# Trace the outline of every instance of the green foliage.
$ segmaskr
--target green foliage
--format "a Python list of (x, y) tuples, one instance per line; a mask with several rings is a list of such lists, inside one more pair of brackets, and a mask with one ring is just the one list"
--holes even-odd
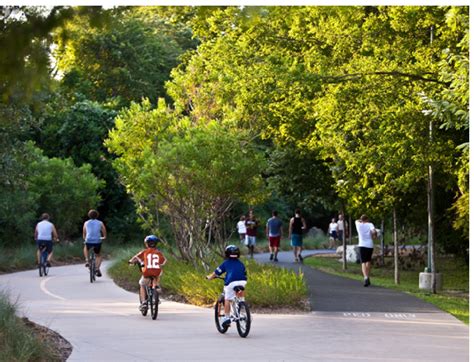
[(9, 301), (9, 295), (4, 291), (0, 291), (0, 361), (41, 361), (45, 360), (52, 361), (59, 361), (61, 360), (48, 345), (32, 332), (32, 330), (25, 325), (22, 320), (15, 315), (16, 310), (16, 306)]
[[(466, 100), (467, 78), (467, 7), (381, 6), (353, 6), (349, 7), (295, 7), (217, 8), (207, 14), (207, 22), (197, 15), (193, 27), (202, 39), (197, 51), (188, 54), (182, 65), (173, 71), (173, 80), (167, 87), (178, 109), (197, 119), (231, 119), (237, 126), (251, 129), (262, 138), (271, 140), (279, 151), (293, 145), (301, 152), (313, 157), (312, 167), (303, 169), (300, 179), (289, 171), (271, 180), (275, 190), (292, 189), (304, 200), (314, 202), (315, 197), (308, 180), (320, 180), (330, 169), (333, 180), (323, 179), (321, 195), (330, 196), (336, 192), (340, 200), (335, 202), (356, 214), (364, 212), (382, 218), (394, 207), (413, 205), (417, 218), (427, 210), (418, 197), (426, 182), (428, 165), (432, 165), (437, 173), (437, 195), (451, 197), (456, 178), (455, 163), (458, 156), (457, 140), (463, 138), (460, 127), (448, 133), (439, 129), (445, 124), (438, 119), (434, 124), (433, 139), (428, 138), (430, 119), (421, 113), (426, 108), (421, 95), (431, 97), (454, 90), (456, 100)], [(466, 111), (458, 108), (457, 118), (465, 120)], [(438, 218), (445, 212), (445, 208), (438, 211)], [(275, 157), (284, 164), (285, 158)]]
[(263, 157), (248, 139), (248, 133), (214, 122), (193, 124), (186, 118), (180, 118), (165, 107), (164, 101), (160, 101), (156, 109), (152, 109), (149, 102), (145, 101), (140, 105), (132, 104), (131, 108), (120, 113), (116, 120), (116, 128), (112, 130), (106, 143), (110, 150), (118, 155), (114, 165), (123, 178), (124, 183), (134, 199), (138, 209), (148, 228), (158, 230), (160, 226), (159, 212), (170, 221), (177, 244), (182, 257), (188, 260), (199, 260), (209, 246), (209, 241), (214, 239), (222, 248), (227, 237), (224, 233), (223, 225), (226, 216), (234, 203), (240, 200), (251, 202), (262, 198), (263, 194), (260, 172), (263, 167)]
[(101, 102), (115, 102), (118, 108), (128, 105), (132, 101), (140, 101), (143, 97), (156, 101), (158, 97), (165, 97), (164, 84), (168, 80), (171, 69), (176, 66), (179, 55), (183, 52), (181, 45), (173, 35), (174, 31), (173, 26), (161, 19), (156, 13), (152, 19), (139, 9), (113, 10), (109, 11), (109, 21), (99, 28), (91, 28), (82, 20), (77, 18), (68, 23), (67, 31), (71, 34), (65, 39), (58, 37), (59, 46), (57, 52), (59, 60), (59, 67), (65, 74), (64, 84), (73, 92), (80, 91), (90, 99)]
[(39, 195), (37, 202), (36, 209), (41, 212), (48, 212), (53, 219), (61, 239), (68, 238), (80, 228), (79, 224), (88, 210), (96, 206), (99, 201), (98, 190), (103, 186), (103, 182), (99, 180), (92, 174), (90, 165), (85, 164), (80, 167), (76, 167), (71, 159), (48, 158), (43, 156), (39, 153), (37, 159), (29, 165), (31, 171), (30, 182), (30, 191), (34, 194)]
[(80, 227), (78, 225), (89, 208), (96, 205), (99, 199), (97, 193), (102, 184), (91, 172), (90, 166), (75, 167), (71, 159), (62, 160), (55, 158), (48, 158), (42, 155), (41, 151), (31, 143), (18, 144), (18, 149), (12, 156), (16, 164), (16, 168), (22, 177), (15, 177), (16, 173), (12, 174), (9, 182), (1, 184), (0, 203), (0, 222), (1, 226), (0, 239), (3, 244), (17, 244), (18, 240), (27, 239), (32, 239), (35, 219), (43, 212), (50, 213), (61, 237), (68, 237)]

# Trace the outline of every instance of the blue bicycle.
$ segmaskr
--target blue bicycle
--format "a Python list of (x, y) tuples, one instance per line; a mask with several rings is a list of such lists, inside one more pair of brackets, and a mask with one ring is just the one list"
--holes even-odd
[(39, 275), (40, 277), (47, 276), (49, 271), (49, 263), (47, 259), (48, 257), (48, 253), (46, 244), (42, 243), (39, 246), (40, 255), (38, 267), (39, 269)]

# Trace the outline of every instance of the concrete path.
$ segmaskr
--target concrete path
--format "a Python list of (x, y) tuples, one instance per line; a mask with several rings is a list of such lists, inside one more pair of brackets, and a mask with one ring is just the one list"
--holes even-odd
[(254, 314), (250, 334), (245, 340), (239, 337), (234, 326), (223, 336), (215, 329), (212, 310), (166, 301), (161, 304), (158, 320), (154, 321), (139, 314), (137, 296), (119, 288), (105, 275), (93, 284), (89, 283), (87, 269), (80, 265), (51, 268), (49, 277), (40, 279), (36, 270), (0, 276), (0, 289), (9, 291), (12, 300), (18, 300), (19, 313), (38, 323), (57, 331), (74, 346), (69, 361), (210, 361), (231, 360), (266, 361), (365, 361), (369, 360), (388, 361), (468, 361), (468, 328), (449, 315), (439, 312), (422, 313), (417, 310), (403, 313), (387, 313), (383, 311), (341, 311), (335, 310), (289, 315)]

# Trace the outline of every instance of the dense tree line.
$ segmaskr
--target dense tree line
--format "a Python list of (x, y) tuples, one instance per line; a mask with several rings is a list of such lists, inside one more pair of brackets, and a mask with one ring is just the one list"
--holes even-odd
[[(48, 11), (37, 8), (2, 8), (0, 45), (9, 50), (0, 63), (2, 133), (0, 140), (3, 173), (1, 181), (3, 204), (0, 223), (8, 221), (6, 210), (21, 212), (15, 199), (30, 200), (22, 225), (27, 225), (44, 206), (31, 196), (21, 197), (28, 188), (18, 157), (28, 158), (35, 147), (42, 149), (44, 161), (56, 157), (94, 175), (101, 200), (99, 208), (114, 231), (127, 239), (135, 229), (137, 215), (146, 228), (166, 235), (180, 246), (181, 256), (190, 260), (201, 255), (212, 240), (224, 244), (233, 226), (232, 217), (240, 205), (268, 205), (278, 201), (287, 211), (299, 205), (310, 215), (322, 216), (342, 210), (355, 216), (365, 212), (380, 221), (388, 220), (395, 209), (404, 228), (426, 240), (426, 195), (428, 167), (434, 168), (436, 225), (440, 248), (448, 252), (465, 252), (468, 241), (468, 7), (377, 6), (315, 7), (131, 7), (106, 10), (98, 8), (56, 8)], [(14, 43), (15, 34), (22, 34), (22, 42)], [(43, 26), (31, 28), (37, 21)]]

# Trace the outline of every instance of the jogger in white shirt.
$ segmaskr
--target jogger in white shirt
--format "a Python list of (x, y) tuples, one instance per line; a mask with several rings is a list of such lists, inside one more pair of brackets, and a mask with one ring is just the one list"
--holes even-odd
[(370, 284), (370, 279), (371, 259), (373, 251), (373, 242), (377, 237), (377, 232), (373, 224), (369, 222), (369, 218), (364, 214), (359, 218), (361, 219), (355, 221), (356, 227), (358, 234), (360, 255), (361, 259), (362, 273), (364, 277), (364, 287), (368, 287)]

